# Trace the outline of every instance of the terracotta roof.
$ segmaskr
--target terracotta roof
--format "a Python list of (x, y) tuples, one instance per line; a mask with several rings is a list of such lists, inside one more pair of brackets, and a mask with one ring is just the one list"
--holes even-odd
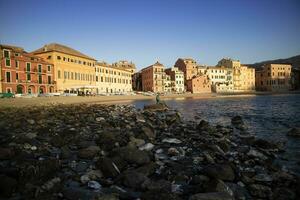
[(0, 48), (3, 49), (10, 49), (17, 52), (24, 52), (24, 49), (20, 47), (16, 46), (1, 44), (0, 43)]
[(41, 53), (54, 51), (63, 53), (67, 54), (84, 58), (88, 59), (95, 60), (95, 59), (84, 54), (76, 50), (71, 48), (64, 45), (59, 44), (55, 43), (50, 43), (45, 45), (41, 48), (34, 51), (31, 53), (37, 54)]

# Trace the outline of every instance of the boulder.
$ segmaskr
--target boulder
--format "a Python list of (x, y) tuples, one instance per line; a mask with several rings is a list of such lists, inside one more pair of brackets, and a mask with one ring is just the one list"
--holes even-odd
[(295, 137), (300, 137), (300, 128), (293, 128), (289, 130), (287, 134), (288, 136)]
[(97, 146), (90, 146), (84, 149), (82, 149), (78, 152), (78, 156), (81, 158), (86, 159), (91, 159), (95, 157), (100, 151), (100, 148)]
[(145, 175), (136, 171), (128, 171), (130, 172), (125, 172), (125, 174), (123, 174), (123, 184), (128, 187), (135, 189), (137, 189), (141, 188), (142, 184), (148, 179)]
[(115, 177), (119, 175), (121, 173), (119, 168), (118, 167), (113, 161), (112, 159), (104, 157), (105, 158), (100, 158), (96, 164), (97, 168), (99, 168), (105, 177)]
[(164, 111), (168, 110), (168, 108), (166, 104), (159, 103), (161, 104), (156, 104), (146, 105), (144, 106), (144, 110), (157, 111)]
[(129, 147), (123, 147), (118, 149), (113, 153), (115, 153), (130, 164), (142, 165), (150, 162), (151, 161), (149, 156), (147, 152), (139, 150), (140, 149)]
[(212, 164), (207, 166), (203, 169), (203, 173), (208, 176), (214, 178), (223, 180), (228, 181), (233, 181), (235, 178), (235, 173), (231, 166), (228, 164)]

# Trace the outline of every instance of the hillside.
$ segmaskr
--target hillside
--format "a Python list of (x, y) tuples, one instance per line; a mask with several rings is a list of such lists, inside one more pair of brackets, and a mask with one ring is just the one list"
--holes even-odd
[(247, 65), (255, 68), (260, 68), (262, 65), (270, 63), (279, 64), (285, 63), (292, 64), (293, 68), (299, 68), (300, 70), (300, 55), (296, 55), (298, 56), (294, 56), (289, 58), (284, 59), (280, 59), (264, 61), (252, 64), (249, 64)]

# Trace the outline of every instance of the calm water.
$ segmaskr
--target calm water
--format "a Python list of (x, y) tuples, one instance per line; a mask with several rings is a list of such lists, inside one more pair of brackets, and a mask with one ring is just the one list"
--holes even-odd
[[(182, 114), (185, 120), (195, 120), (195, 116), (208, 121), (224, 125), (229, 125), (232, 117), (236, 115), (242, 116), (248, 128), (248, 131), (266, 139), (286, 141), (286, 152), (281, 154), (280, 155), (280, 163), (286, 166), (298, 174), (300, 174), (300, 138), (295, 138), (287, 137), (286, 134), (291, 127), (300, 127), (300, 94), (286, 94), (284, 95), (265, 95), (231, 96), (227, 96), (215, 98), (209, 98), (205, 99), (201, 98), (181, 98), (165, 100), (168, 105), (180, 111)], [(142, 108), (146, 104), (155, 103), (149, 99), (130, 102), (138, 108)]]

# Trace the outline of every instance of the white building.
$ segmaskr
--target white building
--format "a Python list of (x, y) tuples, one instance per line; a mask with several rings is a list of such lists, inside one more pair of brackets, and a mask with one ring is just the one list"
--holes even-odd
[(184, 92), (184, 72), (183, 72), (176, 67), (171, 67), (173, 68), (166, 69), (165, 72), (170, 76), (171, 80), (172, 90), (170, 91), (175, 92)]

